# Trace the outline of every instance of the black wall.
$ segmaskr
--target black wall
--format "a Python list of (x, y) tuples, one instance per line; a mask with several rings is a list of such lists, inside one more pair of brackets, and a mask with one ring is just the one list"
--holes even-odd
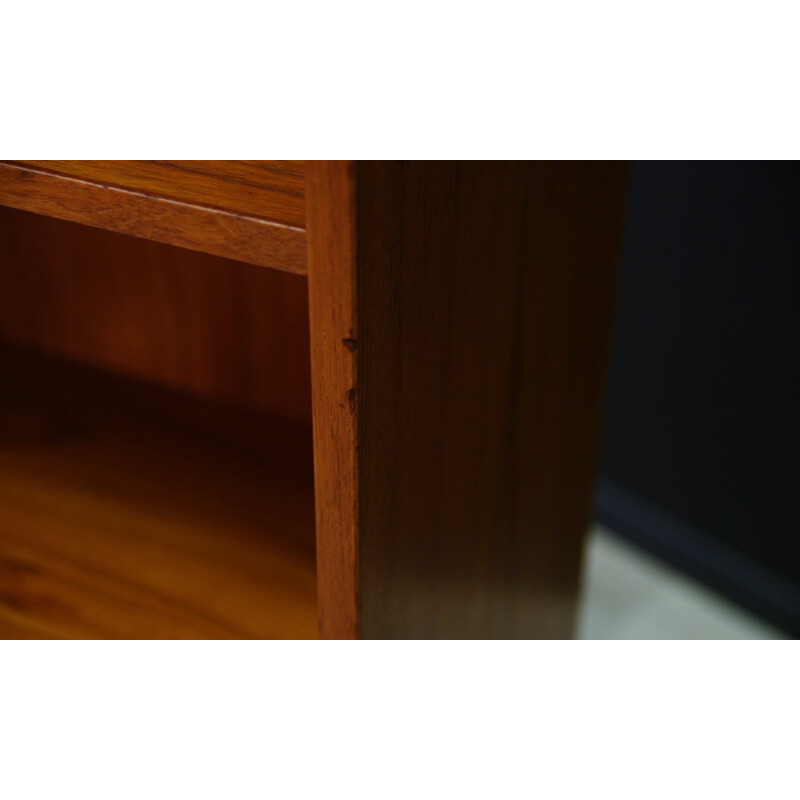
[(632, 166), (598, 497), (598, 516), (602, 521), (791, 632), (800, 633), (800, 512), (800, 380), (800, 302), (800, 168), (793, 164), (768, 163), (636, 162)]

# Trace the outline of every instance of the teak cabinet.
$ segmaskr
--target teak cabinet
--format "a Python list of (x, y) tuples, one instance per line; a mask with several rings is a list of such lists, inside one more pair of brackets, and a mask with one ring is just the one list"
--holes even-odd
[(624, 165), (612, 163), (190, 161), (4, 161), (0, 171), (0, 637), (280, 637), (375, 638), (569, 637), (573, 630), (583, 536), (588, 524), (624, 191)]

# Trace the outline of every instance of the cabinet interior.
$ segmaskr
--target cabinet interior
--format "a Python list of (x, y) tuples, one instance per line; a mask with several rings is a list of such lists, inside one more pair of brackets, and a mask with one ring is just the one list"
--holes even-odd
[(3, 207), (0, 211), (0, 637), (144, 638), (313, 637), (317, 632), (307, 281), (298, 276)]

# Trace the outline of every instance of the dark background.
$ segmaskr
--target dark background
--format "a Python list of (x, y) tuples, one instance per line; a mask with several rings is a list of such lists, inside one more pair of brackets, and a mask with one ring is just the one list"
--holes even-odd
[(597, 504), (599, 520), (794, 635), (800, 635), (800, 549), (797, 508), (800, 442), (800, 395), (798, 377), (800, 234), (800, 168), (795, 164), (759, 162), (635, 162), (631, 166), (629, 192)]

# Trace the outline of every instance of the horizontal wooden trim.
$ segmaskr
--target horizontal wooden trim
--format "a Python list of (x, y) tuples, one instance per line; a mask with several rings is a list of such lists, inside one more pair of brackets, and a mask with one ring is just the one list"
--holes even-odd
[(65, 160), (38, 160), (34, 161), (14, 161), (10, 163), (173, 200), (255, 217), (295, 227), (305, 228), (304, 180), (304, 163), (296, 161), (178, 161), (102, 160), (75, 161)]
[(95, 182), (0, 161), (0, 204), (31, 212), (92, 226), (294, 273), (306, 274), (306, 237), (303, 229), (250, 216), (155, 196)]

